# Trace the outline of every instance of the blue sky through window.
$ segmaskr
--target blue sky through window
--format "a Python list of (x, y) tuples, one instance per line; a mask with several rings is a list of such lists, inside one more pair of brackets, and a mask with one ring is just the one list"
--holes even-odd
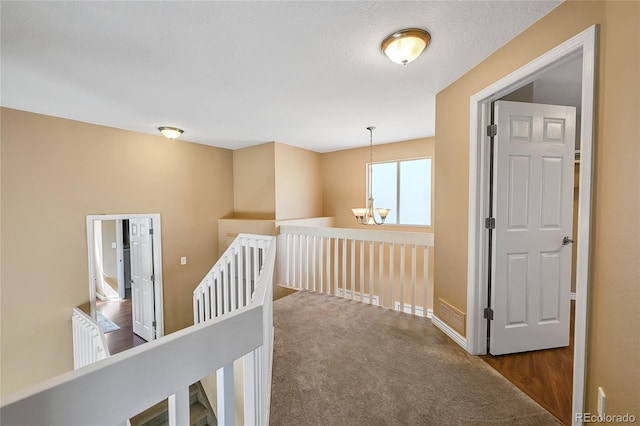
[(372, 172), (373, 196), (375, 200), (375, 208), (383, 207), (392, 209), (385, 223), (409, 225), (431, 225), (431, 188), (432, 162), (430, 158), (379, 163), (373, 163)]

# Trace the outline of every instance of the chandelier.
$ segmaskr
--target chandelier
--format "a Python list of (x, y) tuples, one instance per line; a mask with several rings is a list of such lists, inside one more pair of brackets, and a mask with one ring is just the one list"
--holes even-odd
[[(365, 208), (355, 208), (351, 209), (355, 217), (358, 224), (371, 225), (382, 225), (391, 210), (388, 208), (374, 208), (374, 201), (372, 193), (372, 186), (373, 182), (372, 177), (372, 169), (373, 165), (372, 156), (372, 148), (373, 144), (372, 139), (373, 130), (375, 130), (375, 127), (371, 126), (366, 128), (370, 133), (370, 145), (369, 154), (370, 158), (369, 171), (369, 197)], [(378, 222), (375, 213), (377, 213), (380, 219)]]

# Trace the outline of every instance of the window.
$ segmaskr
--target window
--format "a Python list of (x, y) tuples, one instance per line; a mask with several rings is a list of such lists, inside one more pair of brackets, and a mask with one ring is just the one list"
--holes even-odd
[(419, 159), (374, 163), (371, 170), (373, 190), (372, 194), (377, 208), (383, 207), (392, 209), (384, 224), (417, 225), (431, 226), (431, 190), (432, 162), (431, 158)]

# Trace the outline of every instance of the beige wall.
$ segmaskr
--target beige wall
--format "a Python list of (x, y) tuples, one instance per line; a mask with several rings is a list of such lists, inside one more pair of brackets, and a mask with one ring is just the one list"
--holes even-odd
[(248, 219), (225, 218), (218, 220), (218, 249), (220, 256), (230, 246), (239, 233), (244, 233), (266, 235), (276, 235), (276, 227), (275, 220), (265, 219)]
[(321, 154), (311, 151), (275, 142), (275, 184), (276, 220), (318, 217), (323, 215), (322, 201)]
[(597, 386), (602, 386), (607, 394), (607, 414), (631, 412), (638, 416), (640, 412), (637, 384), (640, 380), (640, 369), (637, 362), (640, 351), (640, 275), (639, 136), (640, 99), (638, 58), (640, 50), (640, 4), (636, 2), (565, 2), (439, 94), (436, 103), (436, 147), (437, 151), (435, 215), (437, 223), (435, 271), (435, 297), (443, 297), (462, 310), (466, 311), (469, 173), (469, 99), (472, 95), (593, 24), (599, 24), (597, 67), (593, 204), (591, 243), (588, 341), (586, 410), (595, 414)]
[(233, 218), (252, 219), (290, 219), (322, 216), (321, 154), (311, 151), (276, 142), (264, 144), (233, 151), (234, 187), (234, 209)]
[(233, 151), (233, 165), (234, 217), (241, 218), (266, 219), (275, 219), (276, 206), (275, 179), (275, 142), (268, 143)]
[[(2, 108), (1, 149), (2, 245), (5, 249), (1, 260), (2, 282), (1, 319), (2, 349), (2, 395), (72, 369), (71, 313), (73, 307), (87, 302), (89, 295), (87, 256), (86, 215), (109, 213), (160, 213), (162, 225), (165, 331), (169, 333), (192, 324), (192, 291), (217, 258), (217, 220), (233, 210), (232, 151), (176, 140)], [(180, 256), (188, 256), (188, 265), (180, 266)]]

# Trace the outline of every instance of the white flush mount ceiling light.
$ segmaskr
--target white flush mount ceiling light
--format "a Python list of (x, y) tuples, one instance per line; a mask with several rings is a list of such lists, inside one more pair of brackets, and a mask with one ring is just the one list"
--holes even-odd
[(405, 65), (417, 59), (430, 43), (431, 37), (427, 31), (416, 28), (410, 28), (401, 30), (388, 36), (381, 44), (381, 49), (388, 58), (395, 63)]
[(178, 138), (182, 135), (184, 131), (181, 129), (175, 127), (161, 126), (163, 127), (158, 127), (158, 129), (162, 134), (164, 136), (169, 139), (174, 139)]

